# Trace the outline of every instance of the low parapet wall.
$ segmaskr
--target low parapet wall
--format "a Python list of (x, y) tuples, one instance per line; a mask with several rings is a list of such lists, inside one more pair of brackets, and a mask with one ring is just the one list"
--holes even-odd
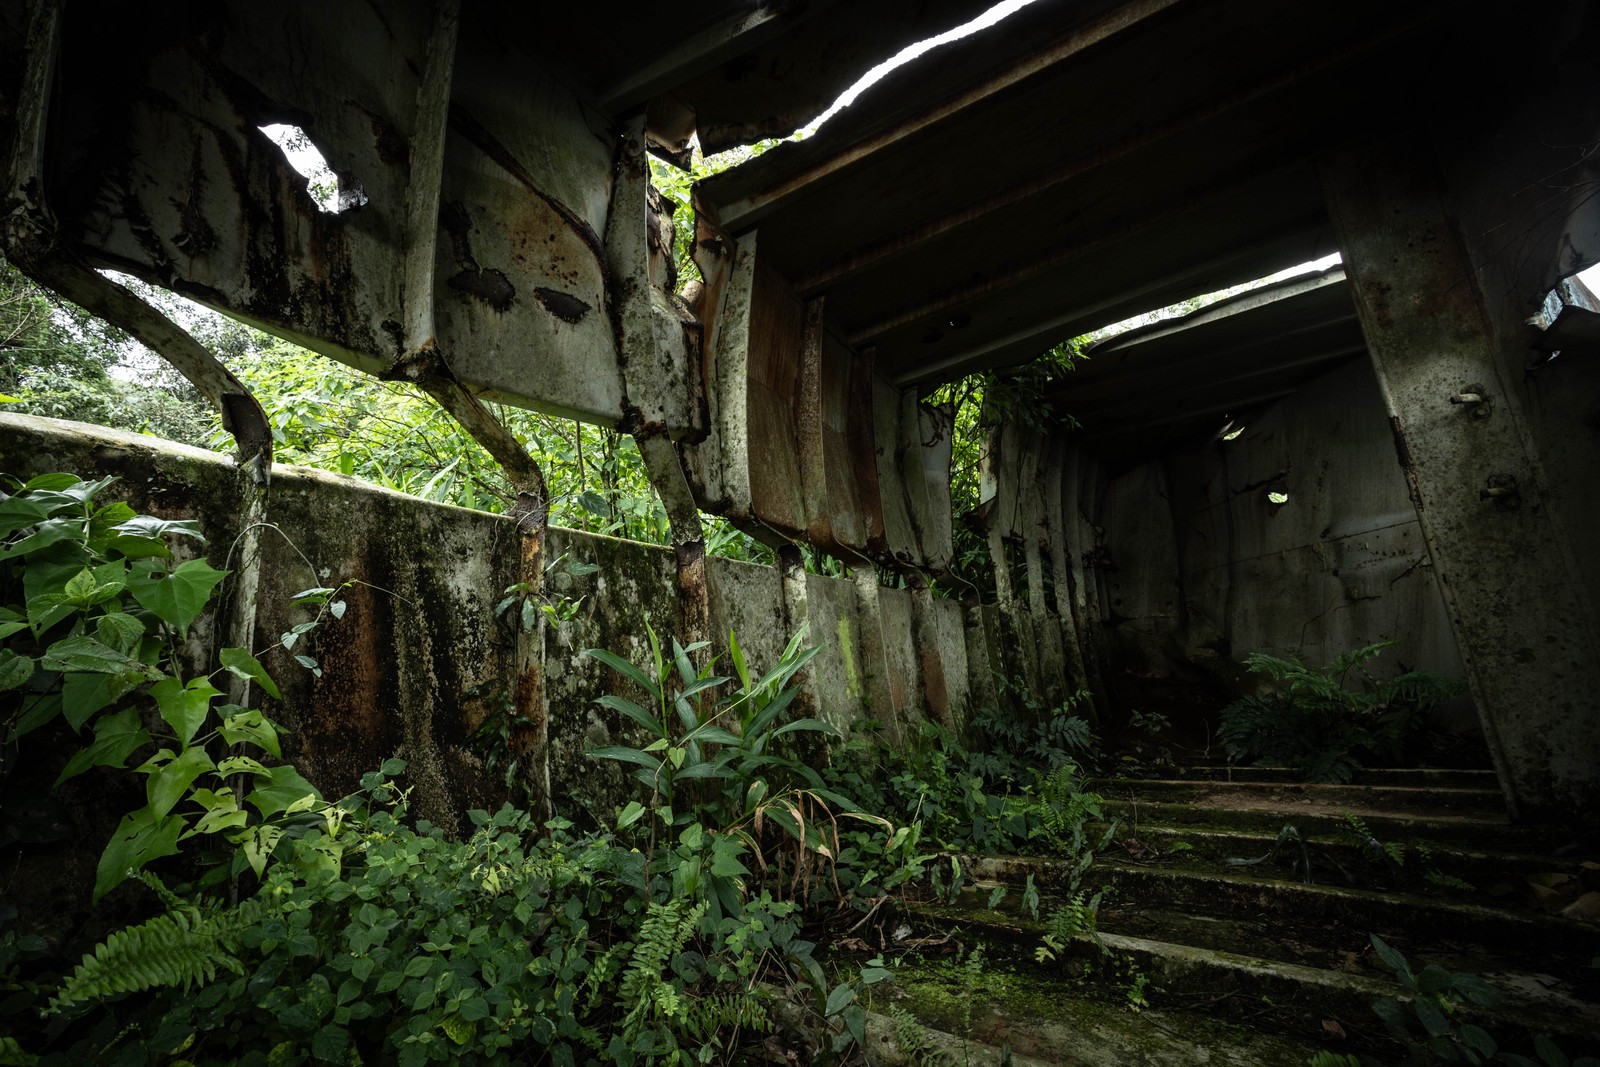
[[(470, 740), (512, 679), (517, 639), (509, 619), (496, 620), (493, 608), (517, 578), (517, 538), (511, 519), (421, 500), (322, 471), (280, 465), (274, 469), (266, 510), (261, 579), (254, 603), (258, 651), (312, 614), (291, 604), (294, 593), (312, 586), (343, 586), (344, 617), (325, 620), (295, 652), (314, 656), (322, 673), (313, 675), (279, 647), (260, 654), (282, 690), (282, 701), (264, 700), (264, 712), (293, 731), (284, 754), (326, 793), (339, 796), (389, 755), (410, 761), (414, 811), (441, 826), (458, 826), (467, 809), (499, 804), (500, 776), (488, 775)], [(731, 629), (757, 670), (771, 665), (801, 622), (821, 651), (807, 672), (809, 711), (845, 729), (871, 718), (893, 737), (905, 735), (928, 702), (964, 714), (968, 698), (967, 641), (961, 610), (956, 603), (883, 588), (871, 612), (857, 583), (808, 574), (800, 602), (785, 604), (784, 584), (775, 568), (712, 558), (710, 565), (712, 631), (720, 647)], [(584, 759), (584, 748), (626, 740), (619, 716), (593, 702), (623, 680), (581, 650), (600, 646), (636, 661), (649, 654), (645, 620), (668, 641), (676, 614), (676, 573), (670, 549), (552, 527), (546, 557), (597, 565), (598, 571), (573, 576), (555, 567), (546, 591), (579, 602), (570, 621), (543, 624), (539, 640), (545, 682), (550, 786), (559, 815), (607, 819), (627, 787), (618, 766)], [(211, 565), (226, 568), (240, 533), (241, 483), (229, 458), (158, 439), (66, 421), (0, 414), (0, 469), (19, 478), (52, 471), (120, 478), (106, 493), (144, 513), (200, 520)], [(937, 702), (929, 701), (916, 632), (936, 643)], [(217, 625), (196, 627), (197, 639), (217, 644)], [(931, 626), (915, 626), (918, 611), (931, 612)]]

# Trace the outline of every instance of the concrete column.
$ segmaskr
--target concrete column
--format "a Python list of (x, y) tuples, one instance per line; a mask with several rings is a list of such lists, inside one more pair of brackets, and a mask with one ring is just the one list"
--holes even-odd
[[(1473, 264), (1456, 229), (1460, 204), (1445, 204), (1433, 163), (1410, 137), (1357, 148), (1325, 162), (1324, 183), (1359, 315), (1390, 416), (1396, 450), (1438, 575), (1489, 746), (1513, 815), (1574, 820), (1600, 812), (1600, 639), (1572, 548), (1546, 502), (1548, 494), (1541, 462), (1514, 384), (1501, 371), (1529, 341), (1513, 328), (1496, 331), (1487, 308), (1507, 295), (1480, 291), (1483, 279), (1514, 274)], [(1534, 254), (1513, 244), (1500, 257)]]
[(1080, 625), (1073, 602), (1074, 583), (1069, 563), (1071, 548), (1075, 543), (1075, 524), (1067, 521), (1069, 509), (1076, 509), (1076, 500), (1065, 500), (1066, 467), (1077, 462), (1063, 437), (1058, 435), (1051, 443), (1044, 471), (1046, 537), (1054, 583), (1054, 605), (1059, 622), (1067, 686), (1071, 692), (1090, 688), (1079, 638)]

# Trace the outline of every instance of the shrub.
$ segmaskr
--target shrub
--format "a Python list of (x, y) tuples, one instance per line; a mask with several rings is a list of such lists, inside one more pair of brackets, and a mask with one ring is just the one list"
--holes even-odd
[[(1339, 657), (1319, 671), (1300, 663), (1253, 652), (1246, 660), (1247, 669), (1274, 684), (1268, 691), (1236, 701), (1223, 709), (1218, 736), (1233, 759), (1294, 767), (1310, 781), (1348, 782), (1364, 763), (1375, 761), (1397, 764), (1405, 760), (1429, 713), (1444, 701), (1465, 692), (1465, 682), (1414, 671), (1380, 681), (1364, 665), (1393, 642), (1370, 645)], [(1359, 687), (1346, 686), (1353, 675)]]

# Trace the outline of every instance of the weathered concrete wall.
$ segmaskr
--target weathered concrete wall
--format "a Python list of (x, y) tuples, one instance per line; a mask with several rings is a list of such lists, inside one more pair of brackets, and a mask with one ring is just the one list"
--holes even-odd
[[(323, 672), (315, 677), (278, 648), (261, 656), (283, 691), (283, 701), (264, 701), (265, 713), (293, 731), (284, 753), (326, 792), (341, 795), (386, 757), (398, 754), (410, 760), (414, 809), (438, 825), (457, 826), (468, 808), (498, 805), (504, 793), (471, 745), (471, 734), (500, 703), (512, 676), (516, 640), (511, 618), (497, 620), (492, 609), (517, 578), (518, 547), (511, 519), (419, 500), (326, 472), (276, 466), (270, 491), (256, 626), (258, 650), (310, 615), (288, 605), (293, 593), (315, 585), (344, 586), (345, 616), (324, 621), (295, 651), (315, 655)], [(649, 660), (646, 620), (669, 650), (677, 612), (675, 561), (669, 549), (553, 527), (548, 557), (597, 565), (599, 571), (576, 578), (553, 566), (545, 594), (580, 602), (571, 621), (544, 627), (541, 637), (549, 729), (549, 776), (558, 812), (604, 820), (633, 787), (618, 766), (585, 759), (588, 746), (639, 740), (620, 716), (593, 703), (604, 691), (630, 693), (625, 681), (581, 650), (600, 646), (640, 663)], [(0, 414), (0, 469), (20, 478), (55, 470), (120, 477), (111, 493), (144, 512), (201, 520), (212, 566), (225, 567), (238, 534), (239, 482), (231, 461), (214, 453), (96, 426)], [(895, 737), (912, 735), (929, 682), (921, 677), (912, 593), (879, 589), (874, 614), (856, 582), (807, 575), (805, 607), (810, 642), (823, 646), (805, 678), (807, 710), (843, 730), (868, 717), (883, 720)], [(734, 631), (754, 672), (771, 667), (789, 639), (777, 569), (715, 558), (710, 560), (711, 630), (719, 650)], [(964, 717), (968, 679), (958, 605), (940, 600), (927, 627), (941, 659), (938, 699)], [(197, 627), (197, 636), (215, 643), (215, 631)]]
[[(1313, 666), (1378, 640), (1396, 641), (1378, 665), (1396, 671), (1401, 664), (1458, 678), (1464, 672), (1414, 508), (1388, 438), (1384, 408), (1370, 364), (1358, 359), (1318, 378), (1250, 423), (1242, 435), (1139, 465), (1108, 484), (1102, 513), (1109, 559), (1102, 572), (1107, 598), (1104, 624), (1122, 678), (1139, 671), (1149, 678), (1211, 676), (1227, 685), (1243, 678), (1235, 662), (1251, 651), (1300, 656)], [(1470, 705), (1450, 709), (1449, 726), (1465, 732), (1477, 729)], [(1287, 493), (1287, 503), (1273, 504), (1268, 492)]]

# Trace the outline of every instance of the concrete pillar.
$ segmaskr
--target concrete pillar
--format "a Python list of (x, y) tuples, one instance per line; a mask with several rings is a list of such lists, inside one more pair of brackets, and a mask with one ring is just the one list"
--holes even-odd
[[(1456, 226), (1483, 228), (1493, 220), (1460, 218), (1460, 202), (1446, 202), (1433, 162), (1410, 136), (1346, 151), (1324, 165), (1324, 184), (1358, 311), (1388, 409), (1397, 453), (1437, 572), (1484, 729), (1512, 814), (1572, 820), (1600, 811), (1600, 647), (1593, 609), (1574, 565), (1574, 552), (1547, 501), (1550, 494), (1517, 387), (1504, 373), (1528, 339), (1504, 323), (1498, 332), (1489, 310), (1507, 294), (1482, 292), (1483, 279), (1507, 275), (1471, 262)], [(1498, 253), (1502, 258), (1535, 254), (1513, 244)]]

